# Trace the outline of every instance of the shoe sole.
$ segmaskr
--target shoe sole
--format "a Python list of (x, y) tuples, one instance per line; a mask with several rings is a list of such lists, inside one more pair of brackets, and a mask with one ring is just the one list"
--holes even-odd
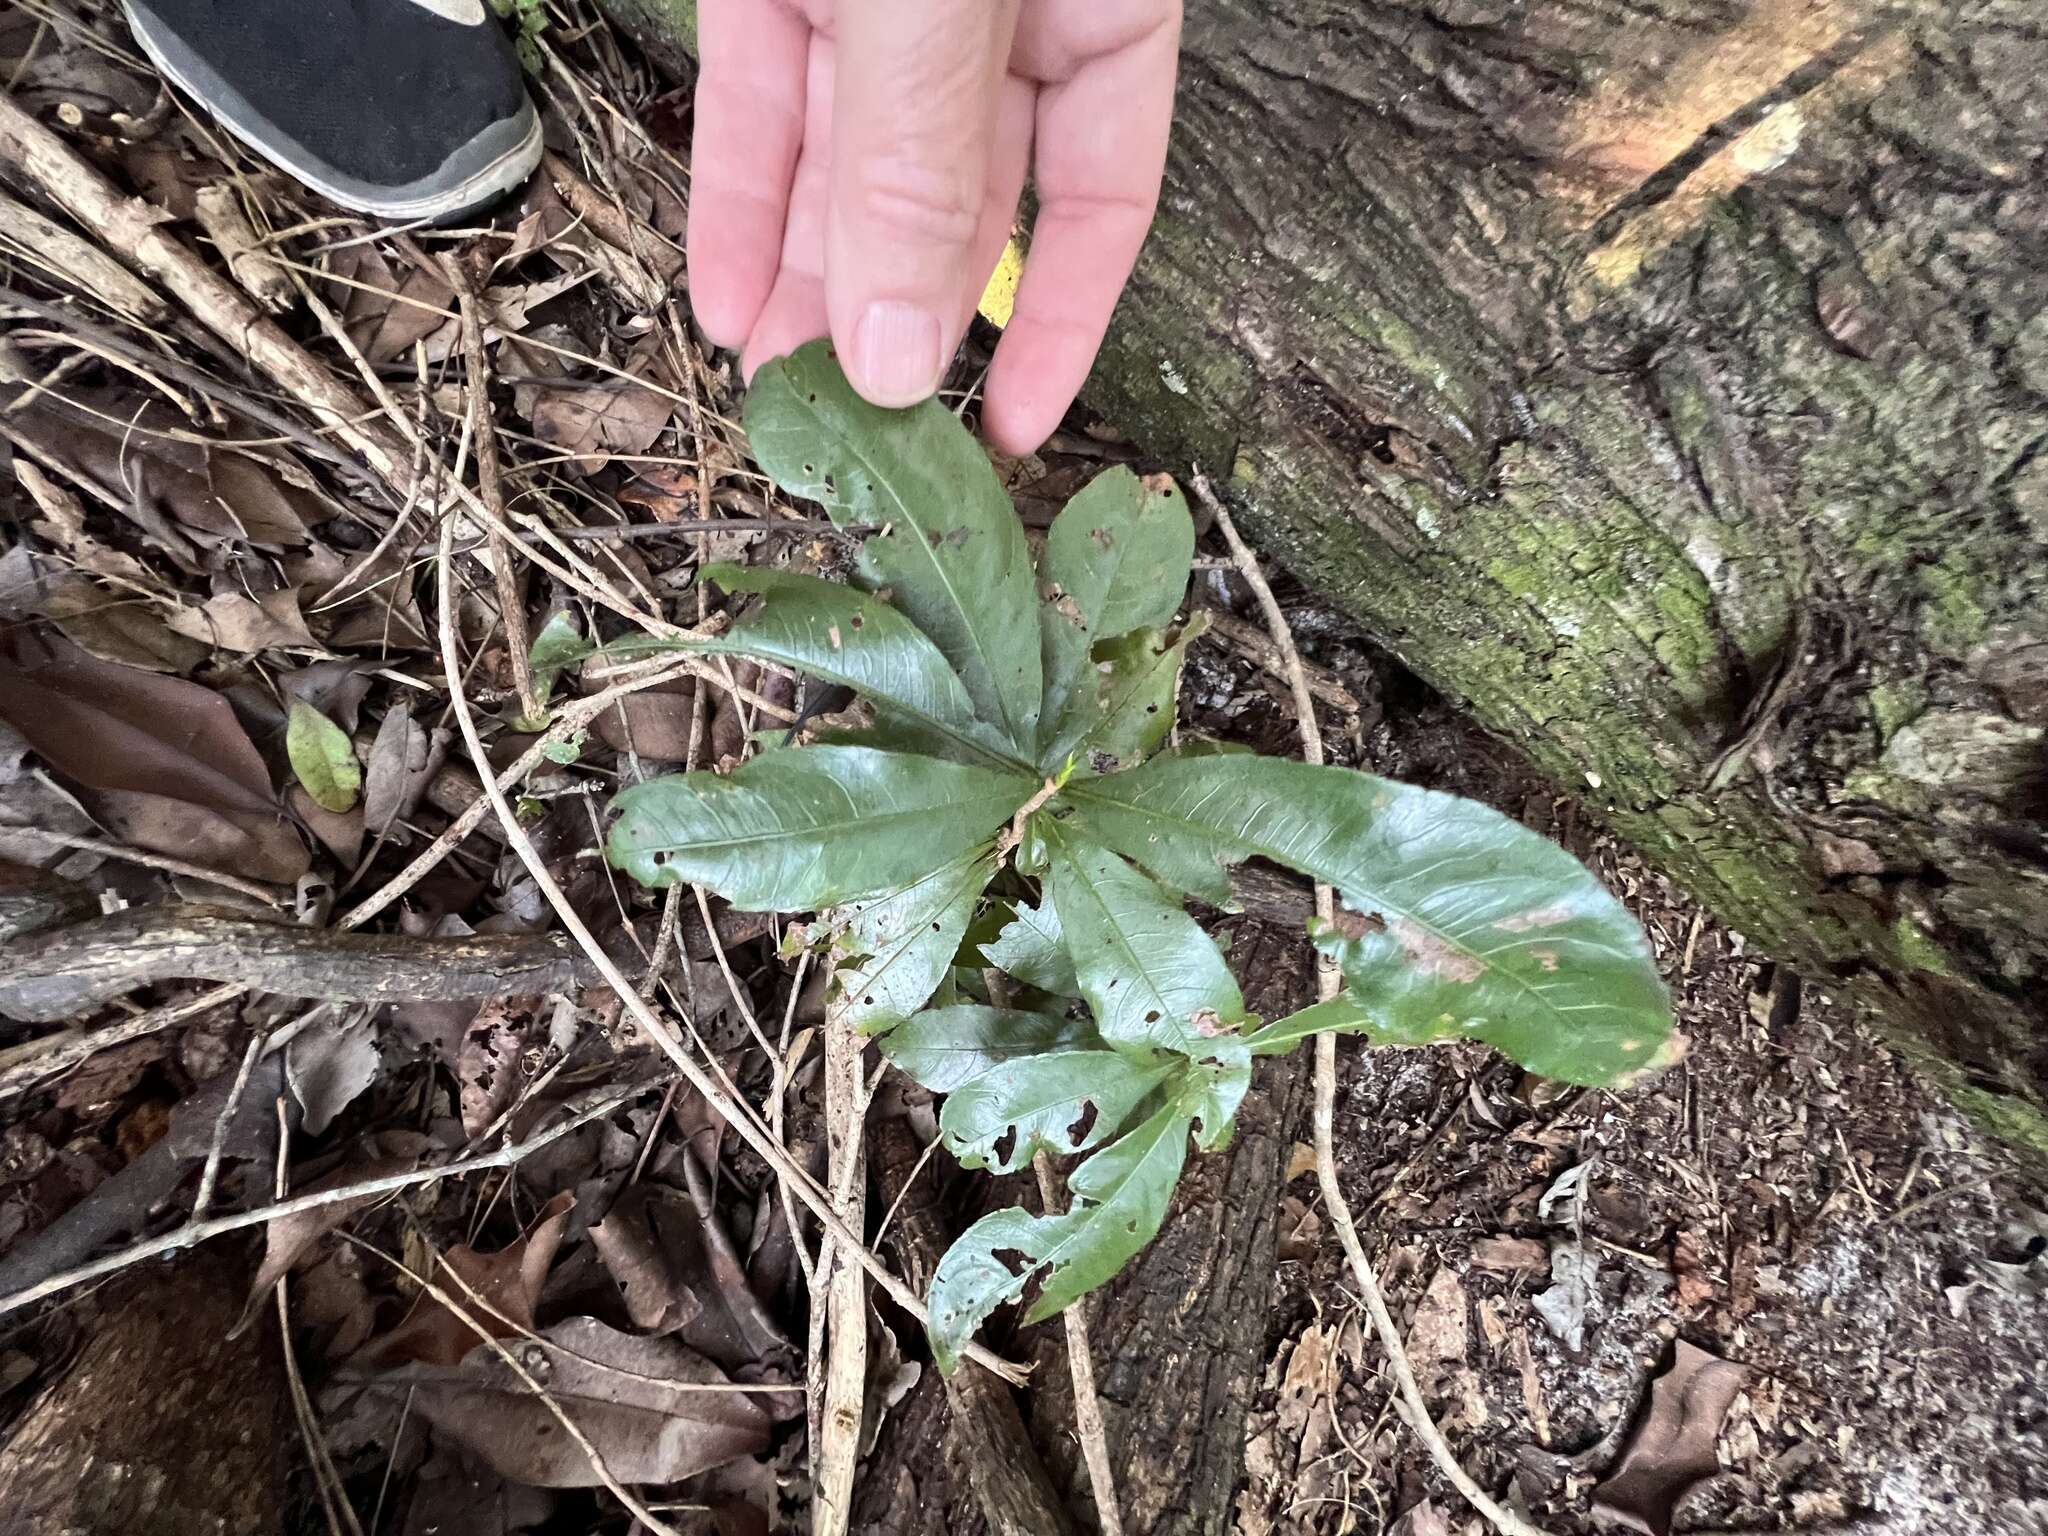
[(133, 34), (157, 69), (182, 91), (202, 103), (235, 136), (296, 179), (342, 207), (399, 223), (444, 223), (494, 202), (521, 185), (538, 165), (543, 150), (541, 125), (529, 99), (517, 116), (494, 123), (452, 153), (435, 172), (401, 187), (378, 187), (341, 174), (321, 164), (308, 150), (277, 130), (206, 63), (172, 35), (160, 31), (140, 8), (125, 8)]

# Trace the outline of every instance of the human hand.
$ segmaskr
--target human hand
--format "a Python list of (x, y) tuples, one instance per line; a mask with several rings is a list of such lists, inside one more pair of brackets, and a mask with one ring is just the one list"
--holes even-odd
[(1180, 0), (701, 0), (688, 250), (692, 302), (700, 325), (716, 344), (741, 348), (744, 373), (828, 331), (855, 388), (878, 405), (910, 405), (935, 391), (1008, 237), (1028, 167), (1040, 204), (1016, 304), (986, 381), (983, 427), (1005, 452), (1030, 452), (1053, 431), (1086, 378), (1156, 208), (1170, 125), (1181, 16)]

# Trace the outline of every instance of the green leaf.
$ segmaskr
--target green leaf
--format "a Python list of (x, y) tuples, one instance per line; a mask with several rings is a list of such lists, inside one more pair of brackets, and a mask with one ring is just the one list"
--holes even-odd
[(1194, 528), (1183, 496), (1165, 475), (1141, 479), (1126, 467), (1116, 467), (1096, 477), (1067, 503), (1051, 525), (1039, 571), (1043, 601), (1039, 612), (1045, 685), (1044, 730), (1050, 748), (1056, 735), (1078, 734), (1093, 711), (1094, 698), (1083, 686), (1096, 645), (1141, 627), (1160, 627), (1169, 622), (1184, 595), (1194, 551)]
[(544, 706), (561, 671), (579, 664), (592, 653), (594, 648), (579, 632), (574, 614), (559, 610), (551, 616), (530, 645), (529, 662), (540, 701)]
[(614, 643), (608, 655), (668, 651), (740, 655), (780, 664), (862, 692), (883, 712), (916, 731), (904, 741), (914, 750), (937, 749), (949, 758), (1020, 767), (993, 730), (975, 718), (973, 705), (947, 658), (908, 619), (877, 597), (816, 577), (772, 569), (721, 564), (708, 567), (701, 575), (730, 591), (760, 594), (764, 601), (727, 634), (699, 639), (647, 638)]
[(902, 412), (882, 409), (863, 401), (848, 384), (828, 343), (819, 340), (760, 368), (749, 391), (744, 415), (749, 441), (760, 464), (783, 490), (820, 502), (837, 524), (877, 524), (863, 548), (860, 577), (870, 589), (889, 588), (891, 602), (931, 639), (953, 665), (979, 713), (1025, 758), (1034, 758), (1042, 685), (1038, 619), (1029, 553), (1019, 522), (986, 456), (967, 429), (935, 398)]
[(1195, 1140), (1200, 1151), (1214, 1151), (1229, 1144), (1235, 1128), (1235, 1116), (1251, 1084), (1251, 1052), (1240, 1042), (1235, 1052), (1217, 1060), (1194, 1064), (1182, 1096), (1196, 1125)]
[(1014, 916), (993, 939), (981, 944), (981, 952), (989, 962), (1020, 982), (1056, 997), (1079, 997), (1080, 988), (1071, 956), (1067, 953), (1054, 905), (1048, 900), (1035, 907), (1019, 902), (1014, 909)]
[(1556, 845), (1477, 803), (1347, 770), (1266, 758), (1163, 756), (1123, 775), (1070, 782), (1062, 793), (1085, 833), (1144, 865), (1168, 884), (1218, 902), (1227, 896), (1227, 866), (1256, 854), (1335, 886), (1344, 900), (1336, 931), (1317, 940), (1337, 956), (1377, 1038), (1405, 1043), (1447, 1038), (1480, 1038), (1538, 1074), (1586, 1084), (1609, 1084), (1663, 1061), (1672, 1037), (1669, 1000), (1639, 926), (1587, 871)]
[(993, 849), (984, 847), (892, 892), (854, 905), (840, 944), (848, 957), (832, 978), (845, 1015), (858, 1031), (871, 1034), (912, 1016), (932, 995), (949, 970), (983, 888), (996, 871)]
[(1103, 1044), (1091, 1021), (977, 1004), (960, 1004), (919, 1013), (880, 1039), (878, 1048), (889, 1062), (932, 1093), (945, 1094), (999, 1066), (1025, 1058), (1061, 1051), (1099, 1049)]
[(1054, 822), (1045, 829), (1050, 865), (1050, 895), (1084, 995), (1104, 1038), (1114, 1046), (1154, 1048), (1200, 1059), (1243, 1044), (1230, 1033), (1248, 1017), (1240, 991), (1214, 941), (1150, 878), (1066, 825)]
[(1333, 998), (1321, 1001), (1266, 1024), (1245, 1037), (1254, 1056), (1272, 1056), (1288, 1054), (1303, 1039), (1322, 1032), (1367, 1033), (1372, 1031), (1372, 1021), (1352, 994), (1346, 991)]
[(362, 781), (362, 770), (348, 735), (326, 716), (302, 700), (294, 700), (289, 713), (286, 734), (287, 757), (296, 779), (317, 805), (333, 813), (345, 813), (355, 805)]
[(1037, 784), (1023, 775), (858, 747), (814, 747), (773, 751), (745, 763), (728, 777), (708, 772), (663, 777), (625, 790), (613, 802), (619, 816), (606, 843), (608, 860), (647, 886), (704, 883), (741, 910), (800, 911), (826, 907), (902, 887), (978, 847), (1034, 793)]
[(1001, 1174), (1016, 1171), (1041, 1147), (1059, 1156), (1086, 1150), (1116, 1133), (1133, 1112), (1178, 1065), (1165, 1057), (1146, 1062), (1119, 1051), (1078, 1049), (1034, 1054), (998, 1064), (955, 1087), (946, 1097), (938, 1121), (949, 1150), (965, 1168), (988, 1167)]
[[(1191, 1110), (1177, 1097), (1137, 1127), (1081, 1164), (1069, 1178), (1073, 1207), (1061, 1215), (1035, 1216), (1020, 1207), (991, 1213), (970, 1227), (940, 1259), (928, 1292), (929, 1336), (938, 1368), (950, 1374), (972, 1335), (996, 1308), (1021, 1296), (1030, 1281), (1043, 1277), (1041, 1293), (1026, 1313), (1027, 1324), (1045, 1319), (1112, 1278), (1158, 1232), (1185, 1161)], [(1014, 1271), (1006, 1256), (1014, 1254), (1023, 1260)]]
[(1069, 709), (1069, 721), (1047, 752), (1046, 761), (1064, 763), (1071, 755), (1078, 773), (1107, 774), (1130, 769), (1166, 744), (1175, 720), (1175, 702), (1188, 647), (1207, 627), (1207, 615), (1198, 615), (1173, 638), (1151, 627), (1137, 630), (1096, 647), (1097, 692), (1093, 708), (1084, 713)]

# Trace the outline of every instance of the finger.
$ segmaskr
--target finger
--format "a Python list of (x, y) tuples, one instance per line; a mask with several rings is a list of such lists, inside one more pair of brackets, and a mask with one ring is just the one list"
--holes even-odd
[(827, 333), (824, 278), (824, 228), (829, 197), (835, 49), (830, 40), (814, 33), (810, 48), (806, 90), (807, 108), (803, 147), (795, 172), (773, 286), (746, 340), (741, 360), (743, 377), (750, 382), (760, 365)]
[(690, 296), (694, 314), (707, 335), (720, 346), (739, 346), (753, 329), (776, 276), (791, 185), (803, 139), (806, 65), (810, 30), (803, 17), (777, 0), (702, 0), (699, 24), (700, 76), (695, 96), (690, 207), (686, 234)]
[(1015, 0), (845, 0), (838, 13), (838, 60), (831, 203), (826, 226), (826, 297), (833, 335), (854, 386), (877, 405), (913, 404), (935, 391), (965, 321), (959, 309), (989, 186), (989, 163), (999, 96), (1015, 18)]
[(962, 289), (956, 334), (964, 335), (1015, 227), (1019, 202), (1028, 171), (1037, 92), (1031, 82), (1014, 75), (1006, 75), (1001, 84), (988, 176), (988, 186)]
[(1155, 213), (1171, 121), (1179, 28), (1177, 10), (1146, 34), (1116, 51), (1083, 61), (1070, 78), (1040, 90), (1033, 166), (1041, 202), (1013, 315), (997, 350), (988, 382), (984, 426), (999, 448), (1017, 454), (1032, 451), (1053, 432), (1087, 376)]

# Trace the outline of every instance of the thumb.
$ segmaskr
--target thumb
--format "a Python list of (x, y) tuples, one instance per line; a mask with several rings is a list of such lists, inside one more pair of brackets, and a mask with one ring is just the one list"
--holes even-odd
[(826, 304), (832, 335), (854, 388), (875, 404), (906, 407), (934, 393), (960, 336), (975, 239), (986, 201), (997, 103), (1015, 26), (1017, 0), (841, 0), (838, 23), (830, 205), (826, 230)]

